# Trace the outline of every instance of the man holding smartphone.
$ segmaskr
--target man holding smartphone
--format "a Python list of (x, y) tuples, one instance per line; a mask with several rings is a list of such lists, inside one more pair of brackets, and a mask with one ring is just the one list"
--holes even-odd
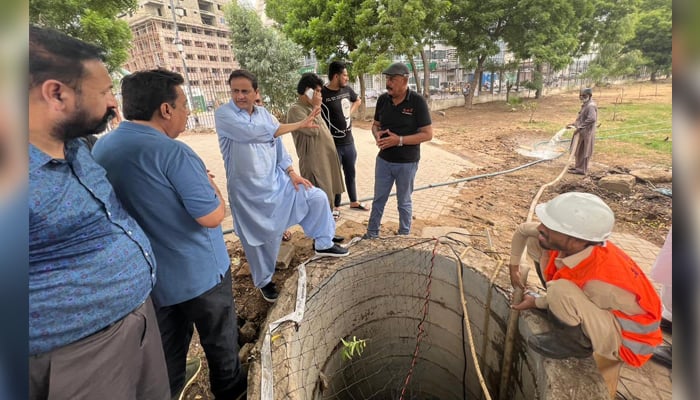
[(375, 172), (374, 198), (367, 230), (363, 238), (371, 239), (379, 237), (379, 230), (384, 209), (393, 185), (396, 183), (397, 203), (399, 215), (399, 235), (409, 235), (412, 219), (412, 196), (414, 181), (420, 157), (420, 143), (430, 141), (433, 135), (429, 108), (424, 98), (408, 88), (409, 69), (402, 63), (398, 62), (391, 65), (382, 72), (386, 77), (386, 92), (379, 97), (376, 104), (374, 119), (371, 129), (380, 150), (376, 159)]

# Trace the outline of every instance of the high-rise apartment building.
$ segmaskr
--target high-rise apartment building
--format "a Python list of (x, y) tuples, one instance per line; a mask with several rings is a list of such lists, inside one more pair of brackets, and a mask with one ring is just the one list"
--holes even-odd
[(127, 71), (134, 71), (161, 67), (181, 73), (187, 77), (193, 110), (204, 111), (210, 109), (228, 98), (226, 80), (231, 71), (238, 68), (231, 47), (229, 29), (226, 23), (223, 9), (228, 0), (139, 0), (137, 9), (132, 13), (125, 14), (121, 17), (128, 22), (132, 32), (133, 40), (129, 58), (124, 67)]

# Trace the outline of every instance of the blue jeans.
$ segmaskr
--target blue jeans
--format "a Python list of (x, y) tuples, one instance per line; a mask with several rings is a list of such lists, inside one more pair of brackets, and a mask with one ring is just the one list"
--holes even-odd
[(370, 237), (377, 237), (379, 234), (379, 230), (384, 209), (394, 183), (396, 183), (397, 202), (399, 215), (399, 229), (398, 234), (402, 235), (406, 235), (410, 233), (412, 218), (412, 201), (411, 196), (413, 191), (415, 175), (418, 167), (418, 162), (408, 163), (394, 163), (388, 162), (377, 156), (376, 160), (375, 173), (374, 196), (367, 232)]

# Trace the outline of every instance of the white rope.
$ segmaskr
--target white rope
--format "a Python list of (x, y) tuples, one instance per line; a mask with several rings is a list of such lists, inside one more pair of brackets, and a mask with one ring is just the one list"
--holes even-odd
[(312, 258), (297, 266), (299, 276), (297, 287), (296, 303), (294, 311), (269, 324), (268, 329), (265, 335), (261, 351), (261, 400), (272, 400), (274, 392), (274, 379), (272, 367), (271, 352), (271, 341), (272, 333), (281, 325), (286, 322), (292, 322), (299, 325), (304, 315), (306, 300), (306, 264), (316, 258)]

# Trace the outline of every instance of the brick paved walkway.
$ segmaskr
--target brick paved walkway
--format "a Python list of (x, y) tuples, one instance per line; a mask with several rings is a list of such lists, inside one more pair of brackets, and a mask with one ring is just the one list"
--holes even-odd
[[(476, 165), (467, 160), (441, 149), (439, 145), (430, 143), (421, 145), (421, 160), (416, 177), (415, 189), (431, 184), (443, 183), (457, 179), (452, 175), (467, 168), (475, 168)], [(370, 206), (373, 193), (375, 160), (378, 150), (370, 132), (364, 129), (354, 128), (354, 134), (358, 155), (356, 166), (356, 177), (358, 198)], [(456, 196), (465, 183), (461, 184), (445, 186), (415, 192), (413, 196), (413, 216), (422, 219), (435, 219), (452, 205)], [(220, 189), (225, 193), (225, 173), (216, 135), (185, 135), (179, 139), (191, 146), (202, 158), (207, 166), (216, 177), (215, 180)], [(357, 211), (345, 206), (341, 208), (341, 218), (364, 224), (368, 222), (369, 212)], [(392, 221), (398, 223), (398, 214), (395, 195), (387, 202), (382, 222)], [(298, 159), (291, 135), (283, 135), (283, 141), (294, 162), (296, 170), (298, 171)], [(228, 217), (224, 224), (224, 230), (232, 227), (231, 221)], [(344, 192), (342, 202), (349, 203), (348, 194)]]

